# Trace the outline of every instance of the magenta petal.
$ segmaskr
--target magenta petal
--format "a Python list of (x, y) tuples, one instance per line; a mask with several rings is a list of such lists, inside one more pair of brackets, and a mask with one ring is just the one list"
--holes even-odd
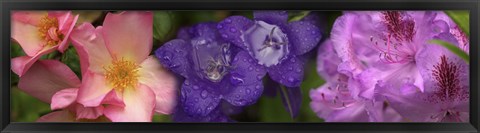
[(52, 110), (61, 109), (65, 108), (71, 105), (76, 101), (78, 90), (78, 88), (67, 88), (69, 89), (64, 89), (59, 91), (53, 95), (51, 104), (51, 108)]
[(21, 90), (32, 96), (37, 98), (44, 102), (49, 103), (52, 101), (51, 99), (53, 95), (62, 89), (76, 87), (80, 87), (80, 81), (73, 71), (69, 67), (62, 63), (58, 61), (54, 60), (42, 60), (44, 61), (39, 61), (33, 65), (29, 71), (24, 75), (20, 78), (18, 86), (20, 90)]

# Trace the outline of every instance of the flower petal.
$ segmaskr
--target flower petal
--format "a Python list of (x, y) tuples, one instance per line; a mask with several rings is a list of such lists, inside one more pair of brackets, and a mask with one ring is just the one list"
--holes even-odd
[(228, 116), (227, 116), (223, 113), (222, 112), (220, 106), (216, 108), (212, 111), (206, 116), (200, 116), (190, 115), (184, 112), (183, 106), (177, 106), (177, 107), (175, 110), (175, 111), (172, 116), (173, 121), (178, 122), (228, 122), (229, 120)]
[(160, 65), (159, 61), (153, 56), (149, 56), (145, 61), (140, 64), (141, 69), (139, 71), (139, 82), (151, 88), (155, 94), (155, 98), (156, 104), (155, 111), (159, 113), (166, 114), (170, 114), (173, 110), (175, 106), (176, 102), (177, 90), (177, 83), (175, 75), (170, 72)]
[(21, 90), (34, 97), (39, 99), (44, 102), (49, 103), (52, 101), (51, 99), (53, 95), (57, 92), (62, 89), (75, 87), (79, 87), (81, 82), (75, 74), (69, 67), (62, 63), (58, 61), (54, 60), (44, 60), (38, 62), (34, 64), (26, 74), (20, 77), (18, 86)]
[(221, 97), (220, 96), (220, 92), (216, 92), (217, 88), (216, 87), (209, 84), (207, 84), (199, 79), (194, 78), (190, 78), (185, 80), (182, 86), (181, 93), (181, 101), (184, 106), (184, 110), (187, 114), (197, 116), (205, 116), (207, 115), (214, 109), (219, 105)]
[(295, 56), (292, 56), (281, 63), (267, 68), (268, 73), (272, 80), (273, 80), (279, 83), (288, 87), (296, 87), (300, 86), (301, 82), (303, 81), (304, 69), (304, 60), (301, 59)]
[(328, 82), (337, 82), (331, 80), (335, 80), (334, 78), (339, 75), (337, 68), (341, 61), (337, 54), (335, 53), (332, 41), (330, 39), (328, 40), (327, 40), (323, 43), (320, 46), (317, 53), (318, 53), (317, 58), (317, 71), (320, 76)]
[(75, 118), (74, 114), (67, 110), (63, 110), (59, 111), (56, 111), (45, 115), (41, 117), (36, 121), (38, 122), (75, 122)]
[(67, 89), (63, 89), (55, 93), (52, 98), (51, 105), (50, 105), (52, 110), (63, 109), (73, 104), (76, 100), (78, 92), (78, 88), (69, 88)]
[(163, 45), (158, 49), (155, 51), (155, 55), (159, 60), (162, 65), (163, 66), (177, 74), (187, 77), (191, 70), (190, 64), (187, 56), (188, 56), (191, 50), (190, 43), (180, 39), (176, 39), (168, 42)]
[(96, 73), (104, 73), (104, 66), (108, 66), (112, 61), (112, 57), (109, 53), (105, 44), (102, 34), (103, 28), (101, 27), (94, 28), (90, 23), (84, 23), (76, 28), (72, 33), (71, 38), (73, 44), (76, 48), (79, 55), (82, 68), (82, 73), (86, 73), (87, 69)]
[(57, 18), (59, 26), (59, 31), (64, 35), (64, 39), (60, 42), (58, 49), (59, 51), (63, 53), (68, 47), (68, 43), (69, 37), (72, 31), (73, 30), (77, 20), (78, 20), (79, 15), (77, 15), (73, 16), (69, 10), (69, 12), (61, 11), (56, 11), (52, 12), (48, 12), (50, 13), (47, 15)]
[(246, 46), (244, 41), (242, 38), (242, 34), (255, 23), (253, 21), (245, 17), (241, 16), (231, 16), (218, 23), (217, 26), (218, 32), (221, 34), (222, 38), (229, 41), (235, 45), (245, 50), (247, 46)]
[(264, 21), (270, 24), (273, 24), (279, 26), (284, 25), (287, 23), (288, 19), (288, 12), (286, 11), (255, 11), (253, 12), (254, 18), (255, 20), (259, 20)]
[(84, 107), (83, 105), (77, 104), (76, 109), (76, 120), (85, 119), (96, 119), (100, 117), (103, 113), (104, 108), (103, 106), (93, 107)]
[(48, 15), (48, 12), (46, 11), (14, 11), (12, 14), (12, 19), (16, 21), (23, 22), (21, 23), (29, 24), (35, 26), (37, 26), (41, 20), (44, 16)]
[(130, 88), (124, 89), (123, 95), (123, 99), (126, 107), (112, 106), (114, 105), (105, 107), (104, 113), (108, 118), (114, 122), (151, 122), (154, 113), (155, 103), (155, 95), (153, 91), (147, 86), (140, 84), (135, 88)]
[(296, 21), (288, 24), (288, 28), (286, 28), (290, 31), (286, 34), (288, 34), (289, 44), (294, 46), (292, 47), (296, 55), (301, 55), (306, 53), (312, 50), (320, 41), (322, 37), (320, 30), (318, 27), (310, 23), (302, 21)]
[(38, 32), (38, 28), (36, 26), (18, 21), (14, 19), (12, 22), (11, 36), (22, 48), (25, 53), (29, 56), (34, 56), (38, 54), (38, 52), (42, 50), (46, 44), (46, 43), (40, 36)]
[(140, 63), (148, 57), (152, 48), (153, 35), (152, 31), (153, 27), (153, 12), (131, 11), (127, 11), (116, 14), (108, 13), (104, 21), (103, 26), (104, 26), (103, 35), (107, 48), (114, 59), (119, 59), (124, 58)]
[(88, 72), (83, 75), (82, 84), (78, 93), (78, 97), (77, 101), (81, 104), (82, 104), (86, 107), (95, 107), (99, 106), (109, 92), (113, 90), (113, 88), (108, 85), (107, 86), (106, 80), (104, 75), (97, 74), (90, 72)]
[(237, 54), (232, 63), (233, 68), (230, 72), (230, 76), (226, 76), (231, 79), (228, 79), (229, 83), (228, 83), (230, 87), (225, 87), (221, 89), (231, 89), (223, 93), (224, 99), (234, 106), (243, 106), (250, 105), (256, 102), (262, 94), (263, 90), (263, 84), (262, 80), (266, 73), (264, 67), (256, 63), (254, 59), (246, 52), (242, 51)]

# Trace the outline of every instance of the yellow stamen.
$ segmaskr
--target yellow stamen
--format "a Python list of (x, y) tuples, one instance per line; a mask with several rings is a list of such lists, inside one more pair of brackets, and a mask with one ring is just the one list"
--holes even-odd
[(49, 17), (48, 15), (44, 15), (46, 16), (42, 17), (38, 26), (38, 32), (40, 37), (46, 41), (46, 43), (45, 45), (49, 46), (53, 46), (57, 44), (61, 41), (62, 41), (64, 37), (63, 34), (60, 33), (58, 29), (59, 26), (58, 21), (57, 19), (53, 17)]
[(135, 87), (136, 84), (137, 86), (139, 74), (138, 73), (140, 66), (138, 65), (134, 62), (125, 60), (123, 58), (120, 60), (114, 60), (110, 66), (103, 68), (106, 70), (105, 75), (107, 82), (108, 83), (113, 86), (113, 88), (117, 90), (118, 91), (122, 91), (126, 88), (131, 88)]

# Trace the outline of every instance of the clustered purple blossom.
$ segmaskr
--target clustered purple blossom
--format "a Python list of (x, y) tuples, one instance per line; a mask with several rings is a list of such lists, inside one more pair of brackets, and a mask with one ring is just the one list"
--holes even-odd
[(401, 121), (414, 122), (467, 122), (469, 115), (468, 109), (469, 105), (469, 67), (467, 63), (447, 49), (438, 45), (428, 44), (428, 40), (437, 39), (449, 42), (468, 52), (469, 43), (465, 35), (452, 20), (442, 12), (415, 12), (387, 11), (361, 12), (346, 12), (336, 20), (331, 32), (331, 37), (320, 46), (318, 53), (318, 72), (328, 82), (318, 89), (310, 91), (311, 102), (310, 106), (317, 115), (327, 121), (370, 122), (397, 122)]

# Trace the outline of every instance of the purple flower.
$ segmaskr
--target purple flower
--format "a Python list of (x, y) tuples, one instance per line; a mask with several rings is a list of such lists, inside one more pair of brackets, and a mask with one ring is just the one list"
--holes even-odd
[(159, 48), (155, 53), (163, 66), (185, 78), (181, 88), (180, 104), (183, 108), (183, 112), (189, 116), (200, 117), (204, 117), (209, 116), (216, 111), (222, 101), (225, 101), (234, 106), (245, 106), (253, 104), (260, 97), (263, 90), (263, 86), (261, 81), (266, 72), (257, 64), (254, 61), (246, 52), (238, 52), (234, 46), (224, 40), (217, 31), (216, 27), (216, 23), (201, 23), (188, 28), (181, 29), (178, 34), (178, 39), (171, 40)]
[[(426, 45), (419, 53), (416, 57), (417, 63), (419, 66), (419, 70), (424, 80), (425, 90), (423, 93), (415, 86), (410, 82), (403, 85), (401, 89), (386, 88), (382, 87), (375, 90), (384, 97), (392, 106), (396, 110), (403, 116), (410, 121), (419, 122), (469, 122), (469, 68), (468, 64), (450, 51), (443, 47), (436, 45)], [(460, 47), (462, 46), (456, 39), (453, 34), (447, 32), (437, 36), (434, 38), (449, 42)]]
[[(312, 100), (310, 106), (315, 113), (320, 117), (324, 119), (328, 122), (391, 122), (400, 121), (401, 117), (392, 108), (381, 101), (377, 102), (370, 99), (363, 98), (355, 95), (359, 93), (354, 92), (356, 88), (361, 87), (359, 80), (339, 72), (338, 68), (341, 61), (334, 49), (333, 44), (330, 40), (326, 40), (319, 48), (317, 60), (317, 72), (328, 82), (319, 88), (310, 91), (310, 97)], [(381, 104), (381, 106), (374, 106), (377, 104)]]
[(225, 19), (218, 24), (217, 27), (222, 37), (240, 48), (247, 54), (254, 59), (255, 63), (261, 65), (255, 69), (259, 69), (266, 70), (271, 78), (271, 79), (288, 87), (298, 87), (303, 79), (304, 60), (300, 57), (310, 51), (317, 45), (321, 38), (321, 33), (319, 29), (309, 21), (297, 21), (288, 23), (288, 15), (286, 11), (254, 11), (254, 20), (251, 20), (242, 16), (232, 16)]

